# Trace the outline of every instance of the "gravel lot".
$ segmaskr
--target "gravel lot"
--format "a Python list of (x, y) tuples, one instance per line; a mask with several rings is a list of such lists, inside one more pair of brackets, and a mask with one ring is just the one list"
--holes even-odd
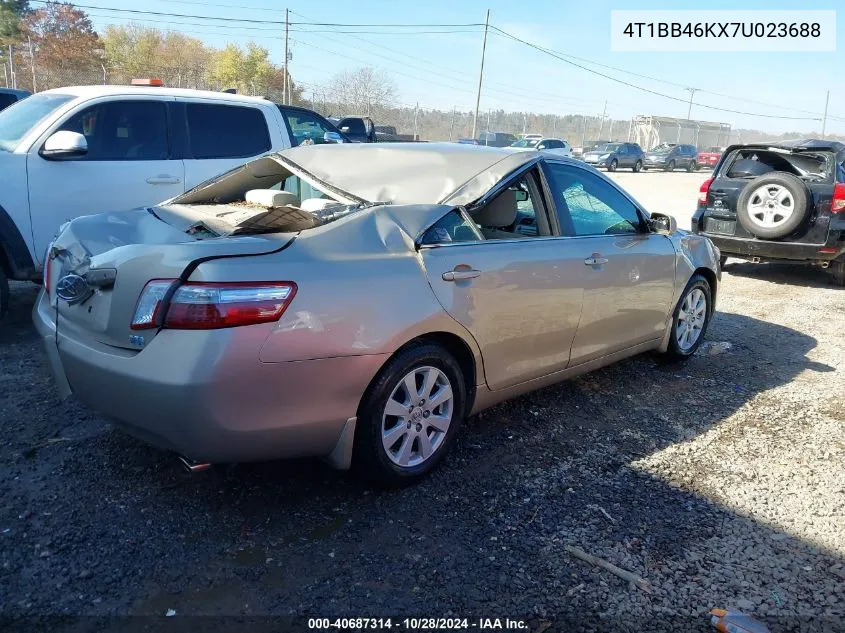
[[(0, 614), (7, 629), (36, 630), (34, 617), (57, 615), (163, 615), (172, 608), (177, 615), (165, 622), (197, 625), (187, 615), (407, 616), (518, 617), (529, 619), (532, 630), (710, 631), (703, 614), (713, 607), (735, 607), (754, 614), (777, 631), (842, 631), (845, 618), (845, 336), (845, 291), (831, 286), (819, 270), (781, 265), (758, 266), (728, 263), (707, 346), (685, 366), (661, 366), (649, 354), (504, 404), (470, 420), (445, 466), (419, 487), (383, 493), (311, 460), (230, 466), (194, 475), (184, 474), (174, 458), (110, 428), (99, 416), (73, 400), (57, 400), (28, 315), (37, 290), (30, 284), (14, 284), (10, 313), (0, 329), (0, 417), (4, 431), (0, 455)], [(700, 182), (708, 176), (701, 174), (615, 174), (651, 210), (676, 211), (681, 226), (687, 226)], [(563, 546), (571, 544), (647, 579), (651, 594), (568, 555)], [(61, 622), (45, 618), (42, 630), (112, 630), (115, 621), (93, 618)], [(121, 629), (151, 624), (150, 618), (122, 622)]]

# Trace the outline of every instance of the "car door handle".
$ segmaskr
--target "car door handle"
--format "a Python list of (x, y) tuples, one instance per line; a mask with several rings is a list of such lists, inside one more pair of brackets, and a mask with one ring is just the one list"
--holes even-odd
[(146, 178), (147, 183), (152, 185), (173, 184), (178, 184), (181, 182), (181, 178), (176, 177), (164, 174), (153, 177)]
[(595, 266), (605, 264), (609, 262), (608, 258), (599, 256), (597, 253), (590, 257), (589, 257), (584, 260), (584, 264), (590, 266)]
[(442, 273), (442, 280), (452, 282), (473, 279), (481, 275), (481, 271), (472, 269), (467, 270), (455, 270)]

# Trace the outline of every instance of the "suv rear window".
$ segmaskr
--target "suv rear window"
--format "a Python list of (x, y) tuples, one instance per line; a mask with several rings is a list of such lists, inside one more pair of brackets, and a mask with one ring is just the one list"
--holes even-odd
[(186, 108), (191, 155), (197, 159), (234, 158), (243, 158), (255, 156), (270, 150), (271, 142), (265, 118), (262, 112), (256, 108), (224, 105), (187, 103)]
[(823, 182), (832, 180), (834, 169), (834, 161), (833, 154), (829, 152), (800, 152), (776, 151), (760, 148), (746, 148), (735, 151), (732, 157), (726, 162), (728, 166), (723, 173), (729, 178), (752, 178), (774, 171), (786, 172), (808, 181)]

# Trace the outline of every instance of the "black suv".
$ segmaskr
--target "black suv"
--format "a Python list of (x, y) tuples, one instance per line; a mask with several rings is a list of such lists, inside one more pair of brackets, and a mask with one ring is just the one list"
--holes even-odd
[(769, 260), (789, 260), (819, 265), (830, 270), (836, 283), (845, 286), (845, 145), (838, 141), (806, 140), (736, 145), (728, 147), (708, 180), (701, 186), (698, 206), (692, 221), (693, 232), (707, 235), (722, 252), (722, 264), (728, 256), (759, 262)]
[(697, 158), (698, 153), (697, 149), (694, 145), (678, 144), (663, 144), (645, 153), (643, 164), (643, 169), (663, 169), (667, 171), (673, 171), (677, 168), (683, 168), (690, 172), (692, 172), (698, 169)]

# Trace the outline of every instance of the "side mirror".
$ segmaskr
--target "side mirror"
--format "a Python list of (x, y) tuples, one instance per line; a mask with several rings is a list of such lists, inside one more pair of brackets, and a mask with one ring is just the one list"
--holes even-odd
[(529, 200), (529, 196), (528, 192), (520, 189), (514, 190), (516, 201), (519, 202), (524, 202)]
[(325, 143), (344, 143), (344, 138), (340, 133), (332, 131), (328, 131), (324, 133), (323, 139)]
[(656, 213), (655, 213), (650, 216), (649, 226), (652, 231), (659, 233), (671, 234), (677, 231), (677, 220), (672, 216)]
[(46, 159), (55, 160), (60, 160), (80, 157), (85, 155), (88, 151), (87, 140), (83, 135), (75, 132), (67, 131), (58, 131), (49, 137), (45, 142), (40, 152), (41, 156)]
[(546, 149), (546, 145), (545, 144), (541, 144), (537, 146), (537, 150), (542, 150)]

